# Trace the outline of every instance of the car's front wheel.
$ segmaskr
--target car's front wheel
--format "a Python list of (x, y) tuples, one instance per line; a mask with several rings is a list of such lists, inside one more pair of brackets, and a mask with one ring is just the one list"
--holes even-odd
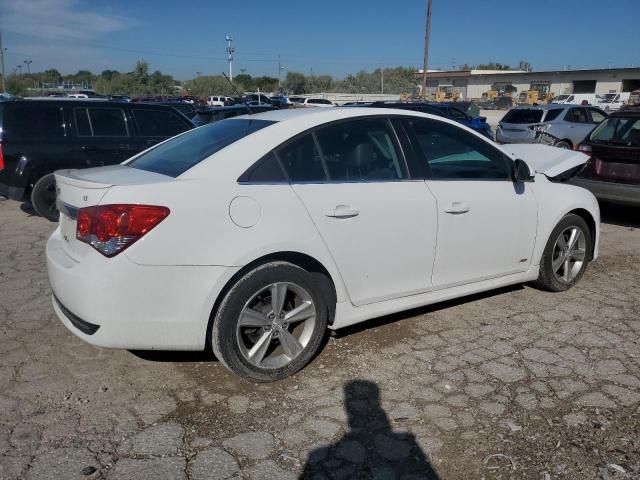
[(539, 277), (535, 285), (545, 290), (556, 292), (567, 290), (577, 283), (585, 272), (590, 259), (593, 241), (589, 227), (583, 218), (574, 214), (568, 214), (560, 221), (551, 234), (542, 256)]
[(327, 329), (328, 317), (328, 298), (323, 276), (319, 276), (287, 262), (271, 262), (260, 266), (241, 277), (226, 294), (216, 313), (211, 333), (211, 341), (213, 352), (222, 363), (235, 373), (251, 381), (264, 382), (280, 380), (293, 374), (310, 362), (321, 346)]

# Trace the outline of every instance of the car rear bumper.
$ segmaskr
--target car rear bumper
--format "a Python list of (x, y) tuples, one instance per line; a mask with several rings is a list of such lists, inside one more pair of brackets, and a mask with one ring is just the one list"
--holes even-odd
[(515, 132), (505, 131), (501, 128), (496, 129), (496, 141), (503, 143), (533, 143), (535, 139), (535, 134), (533, 131), (519, 132)]
[(145, 266), (136, 264), (124, 254), (108, 259), (97, 252), (84, 256), (81, 262), (74, 260), (62, 249), (64, 240), (58, 228), (48, 240), (46, 248), (46, 260), (50, 283), (53, 291), (53, 305), (55, 312), (65, 326), (74, 334), (90, 344), (109, 348), (175, 350), (200, 350), (204, 348), (209, 317), (216, 298), (228, 279), (237, 271), (237, 267), (205, 266)]
[(622, 203), (631, 205), (640, 206), (640, 185), (632, 185), (594, 180), (575, 177), (568, 182), (571, 184), (585, 188), (593, 193), (594, 196), (600, 200)]
[(24, 195), (25, 189), (22, 187), (14, 187), (1, 183), (0, 184), (0, 195), (9, 198), (13, 200), (21, 201), (24, 199)]

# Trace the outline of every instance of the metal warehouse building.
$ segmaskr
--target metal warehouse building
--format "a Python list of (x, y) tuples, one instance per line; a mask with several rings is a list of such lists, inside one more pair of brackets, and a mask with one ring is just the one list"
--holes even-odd
[[(495, 86), (499, 87), (512, 86), (516, 88), (518, 92), (533, 90), (552, 92), (557, 95), (575, 93), (610, 93), (629, 92), (640, 88), (640, 68), (610, 68), (604, 69), (569, 70), (532, 72), (520, 71), (500, 71), (478, 70), (446, 71), (427, 71), (427, 96), (431, 96), (439, 89), (451, 87), (454, 92), (459, 92), (462, 99), (480, 99), (483, 93), (489, 91)], [(415, 75), (419, 86), (422, 80), (422, 69)]]

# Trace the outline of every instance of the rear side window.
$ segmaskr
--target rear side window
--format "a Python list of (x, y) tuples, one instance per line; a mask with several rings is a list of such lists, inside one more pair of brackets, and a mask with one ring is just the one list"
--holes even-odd
[(22, 140), (35, 141), (60, 139), (65, 137), (66, 133), (63, 113), (63, 109), (58, 106), (23, 106), (15, 105), (13, 112), (13, 120), (9, 125), (5, 125), (8, 131), (6, 136), (16, 140)]
[(549, 122), (554, 120), (559, 117), (559, 116), (563, 111), (562, 107), (557, 109), (554, 109), (548, 110), (545, 117), (544, 118), (544, 122)]
[(543, 110), (537, 109), (515, 109), (508, 111), (505, 115), (502, 120), (503, 123), (518, 124), (524, 124), (537, 123), (541, 121), (543, 113)]
[(214, 123), (189, 131), (162, 144), (150, 150), (127, 164), (131, 167), (175, 177), (180, 175), (218, 151), (251, 134), (274, 123), (266, 120), (234, 119)]
[(132, 113), (138, 128), (138, 131), (141, 137), (172, 137), (189, 129), (187, 123), (172, 112), (159, 110), (132, 109)]
[(322, 159), (318, 150), (312, 134), (306, 134), (277, 150), (277, 154), (292, 182), (325, 182), (327, 177)]
[(242, 175), (238, 180), (240, 183), (284, 183), (288, 181), (281, 166), (274, 153), (270, 152)]
[(123, 109), (115, 108), (93, 108), (75, 108), (74, 113), (77, 135), (81, 137), (93, 136), (96, 137), (128, 137), (129, 134), (125, 116)]

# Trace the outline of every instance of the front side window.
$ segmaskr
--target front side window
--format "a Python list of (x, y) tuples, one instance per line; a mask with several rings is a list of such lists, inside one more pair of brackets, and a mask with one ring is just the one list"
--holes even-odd
[(169, 137), (177, 135), (189, 129), (189, 126), (175, 114), (171, 112), (158, 110), (133, 109), (132, 113), (138, 128), (139, 135), (142, 137)]
[(175, 177), (180, 175), (220, 150), (253, 133), (274, 123), (270, 121), (263, 120), (233, 119), (213, 123), (187, 132), (155, 147), (128, 163), (130, 167), (136, 168)]
[(386, 118), (370, 118), (342, 122), (319, 128), (316, 132), (316, 137), (331, 181), (378, 181), (401, 180), (407, 178), (407, 173), (401, 153), (394, 139), (395, 135), (389, 122)]
[(503, 154), (481, 139), (455, 126), (439, 122), (422, 119), (404, 119), (408, 132), (413, 135), (420, 155), (427, 166), (428, 179), (437, 180), (511, 180), (508, 164)]

